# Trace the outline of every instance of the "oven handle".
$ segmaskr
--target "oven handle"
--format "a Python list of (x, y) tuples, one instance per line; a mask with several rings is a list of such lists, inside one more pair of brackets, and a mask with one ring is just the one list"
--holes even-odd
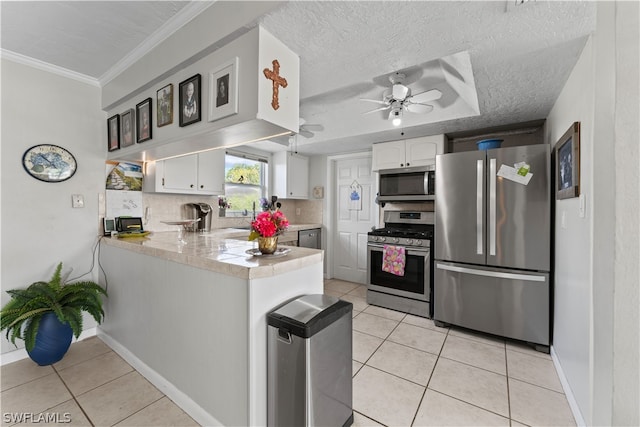
[[(423, 248), (419, 249), (415, 248), (411, 248), (409, 249), (405, 248), (405, 251), (407, 255), (416, 255), (420, 256), (429, 255), (431, 249), (427, 248)], [(372, 244), (370, 243), (366, 246), (370, 249), (375, 251), (382, 252), (384, 247), (384, 245), (380, 244)]]

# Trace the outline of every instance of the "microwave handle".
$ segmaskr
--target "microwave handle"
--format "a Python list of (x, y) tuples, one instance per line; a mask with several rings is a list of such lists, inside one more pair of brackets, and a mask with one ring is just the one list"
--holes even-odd
[(424, 184), (424, 195), (429, 195), (429, 176), (430, 176), (429, 172), (425, 172), (424, 175), (423, 186)]

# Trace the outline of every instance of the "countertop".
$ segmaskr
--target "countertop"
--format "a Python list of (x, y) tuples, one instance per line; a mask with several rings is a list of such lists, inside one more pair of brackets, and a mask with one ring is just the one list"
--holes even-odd
[[(248, 255), (245, 251), (257, 248), (257, 241), (248, 241), (249, 230), (230, 228), (224, 228), (201, 234), (188, 232), (184, 233), (185, 244), (179, 244), (177, 240), (177, 232), (152, 232), (149, 236), (132, 238), (105, 237), (102, 241), (111, 246), (188, 265), (237, 277), (249, 279), (273, 276), (304, 267), (313, 264), (322, 262), (324, 254), (323, 250), (286, 246), (291, 251), (283, 256), (256, 256)], [(318, 224), (299, 224), (289, 226), (287, 232), (322, 227)]]

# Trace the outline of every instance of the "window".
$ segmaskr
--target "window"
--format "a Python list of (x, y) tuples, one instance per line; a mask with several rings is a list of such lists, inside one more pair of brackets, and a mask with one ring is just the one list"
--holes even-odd
[(231, 211), (245, 211), (252, 212), (254, 208), (260, 211), (260, 204), (259, 199), (265, 197), (267, 192), (267, 170), (268, 166), (267, 159), (235, 152), (227, 152), (225, 159), (225, 195)]

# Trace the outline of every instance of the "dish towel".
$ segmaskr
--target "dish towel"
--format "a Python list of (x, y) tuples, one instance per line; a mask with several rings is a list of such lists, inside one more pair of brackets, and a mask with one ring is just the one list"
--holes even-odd
[(399, 276), (404, 276), (405, 268), (406, 257), (405, 252), (405, 248), (401, 246), (384, 245), (383, 250), (383, 259), (382, 270), (389, 273)]

